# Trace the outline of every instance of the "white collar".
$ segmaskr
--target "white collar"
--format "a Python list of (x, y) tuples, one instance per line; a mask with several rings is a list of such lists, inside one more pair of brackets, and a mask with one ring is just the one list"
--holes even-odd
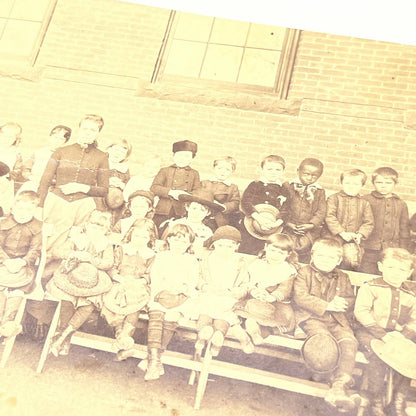
[(126, 173), (129, 168), (128, 164), (123, 162), (116, 162), (116, 163), (109, 161), (109, 169), (112, 170), (116, 170), (122, 173)]
[(226, 179), (225, 181), (222, 181), (218, 179), (214, 176), (209, 179), (212, 182), (219, 182), (225, 184), (227, 186), (231, 186), (232, 183), (230, 179)]
[(316, 188), (317, 189), (323, 189), (321, 185), (317, 182), (315, 182), (309, 185), (303, 185), (303, 183), (298, 179), (300, 178), (294, 178), (288, 183), (291, 184), (296, 184), (301, 185), (306, 187), (308, 186), (312, 186)]
[(264, 176), (261, 176), (259, 180), (265, 184), (276, 184), (282, 186), (282, 182), (280, 180), (274, 181), (276, 182), (271, 182), (267, 180)]

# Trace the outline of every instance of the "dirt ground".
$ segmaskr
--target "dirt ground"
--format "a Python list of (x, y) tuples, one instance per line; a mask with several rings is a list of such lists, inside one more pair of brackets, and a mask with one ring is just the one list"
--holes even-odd
[[(324, 415), (338, 414), (327, 407), (323, 400), (250, 383), (212, 376), (209, 381), (200, 411), (192, 409), (196, 387), (188, 385), (189, 371), (165, 365), (165, 375), (158, 380), (146, 382), (143, 377), (143, 372), (137, 367), (138, 359), (132, 358), (118, 363), (113, 354), (72, 345), (68, 357), (57, 357), (49, 356), (42, 374), (37, 374), (35, 370), (41, 351), (41, 345), (19, 335), (16, 341), (14, 349), (5, 369), (0, 369), (0, 397), (15, 397), (17, 401), (16, 412), (0, 411), (1, 416), (15, 415), (32, 416), (58, 415), (63, 416), (96, 416), (123, 416), (138, 415), (161, 416), (219, 415), (224, 416), (233, 415), (258, 416), (279, 415), (283, 416)], [(276, 359), (266, 362), (261, 362), (261, 366), (270, 368), (276, 365)], [(243, 354), (225, 348), (220, 354)], [(11, 409), (16, 402), (9, 398), (7, 402)], [(258, 361), (261, 356), (251, 356), (250, 360)], [(226, 358), (241, 360), (245, 357), (231, 357)]]

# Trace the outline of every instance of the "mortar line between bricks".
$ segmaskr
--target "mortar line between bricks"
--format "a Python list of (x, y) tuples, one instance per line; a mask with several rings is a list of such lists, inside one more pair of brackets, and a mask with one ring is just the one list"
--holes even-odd
[(68, 80), (60, 78), (48, 77), (44, 77), (44, 79), (59, 81), (64, 82), (69, 82), (79, 84), (83, 84), (109, 88), (123, 90), (131, 91), (135, 91), (138, 89), (136, 88), (131, 88), (115, 86), (108, 85), (104, 84), (100, 84), (89, 82), (82, 81), (78, 80)]
[(356, 119), (373, 120), (386, 122), (393, 123), (398, 123), (403, 124), (403, 121), (399, 121), (386, 119), (381, 118), (365, 117), (353, 115), (347, 115), (334, 112), (323, 112), (308, 110), (301, 110), (301, 112), (306, 112), (319, 114), (337, 116), (346, 117)]
[(81, 72), (85, 72), (95, 74), (107, 75), (119, 77), (124, 78), (129, 78), (138, 80), (139, 78), (137, 77), (126, 75), (117, 74), (104, 72), (100, 71), (95, 71), (84, 69), (75, 68), (58, 66), (52, 65), (46, 65), (46, 68), (51, 68), (62, 69), (72, 71)]
[(331, 100), (310, 98), (303, 98), (302, 101), (315, 101), (331, 103), (336, 103), (346, 105), (350, 105), (368, 107), (384, 108), (389, 109), (395, 110), (406, 111), (406, 109), (401, 107), (393, 108), (389, 106), (380, 105), (372, 104), (367, 104), (357, 103), (346, 101)]

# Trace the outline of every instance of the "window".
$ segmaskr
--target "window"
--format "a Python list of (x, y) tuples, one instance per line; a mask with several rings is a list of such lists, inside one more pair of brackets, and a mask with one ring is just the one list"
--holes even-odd
[(35, 62), (37, 55), (57, 1), (58, 0), (0, 0), (0, 58), (25, 61), (31, 64)]
[(214, 84), (216, 88), (230, 89), (246, 92), (268, 92), (282, 99), (286, 99), (299, 35), (299, 31), (280, 27), (229, 20), (225, 19), (180, 12), (172, 12), (166, 32), (165, 37), (152, 79), (152, 83), (163, 82), (177, 82), (181, 80), (185, 83), (207, 87)]

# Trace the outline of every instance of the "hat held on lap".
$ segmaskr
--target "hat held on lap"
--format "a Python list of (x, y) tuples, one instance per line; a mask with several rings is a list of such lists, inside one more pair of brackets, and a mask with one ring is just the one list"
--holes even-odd
[[(265, 240), (271, 235), (282, 231), (283, 227), (281, 224), (270, 229), (266, 229), (261, 226), (259, 222), (250, 216), (244, 216), (244, 224), (248, 232), (254, 237), (258, 239)], [(268, 219), (274, 222), (280, 218), (280, 213), (279, 209), (272, 205), (266, 204), (259, 204), (254, 206), (256, 212)]]
[(313, 371), (319, 373), (326, 373), (334, 371), (337, 368), (339, 360), (339, 349), (337, 341), (331, 335), (323, 333), (317, 333), (307, 338), (304, 343), (301, 349), (301, 354), (307, 366)]
[(212, 192), (207, 189), (203, 188), (197, 188), (190, 194), (181, 194), (178, 199), (183, 202), (196, 202), (202, 205), (206, 206), (210, 209), (211, 213), (216, 213), (224, 210), (224, 207), (222, 206), (214, 200), (214, 196)]

